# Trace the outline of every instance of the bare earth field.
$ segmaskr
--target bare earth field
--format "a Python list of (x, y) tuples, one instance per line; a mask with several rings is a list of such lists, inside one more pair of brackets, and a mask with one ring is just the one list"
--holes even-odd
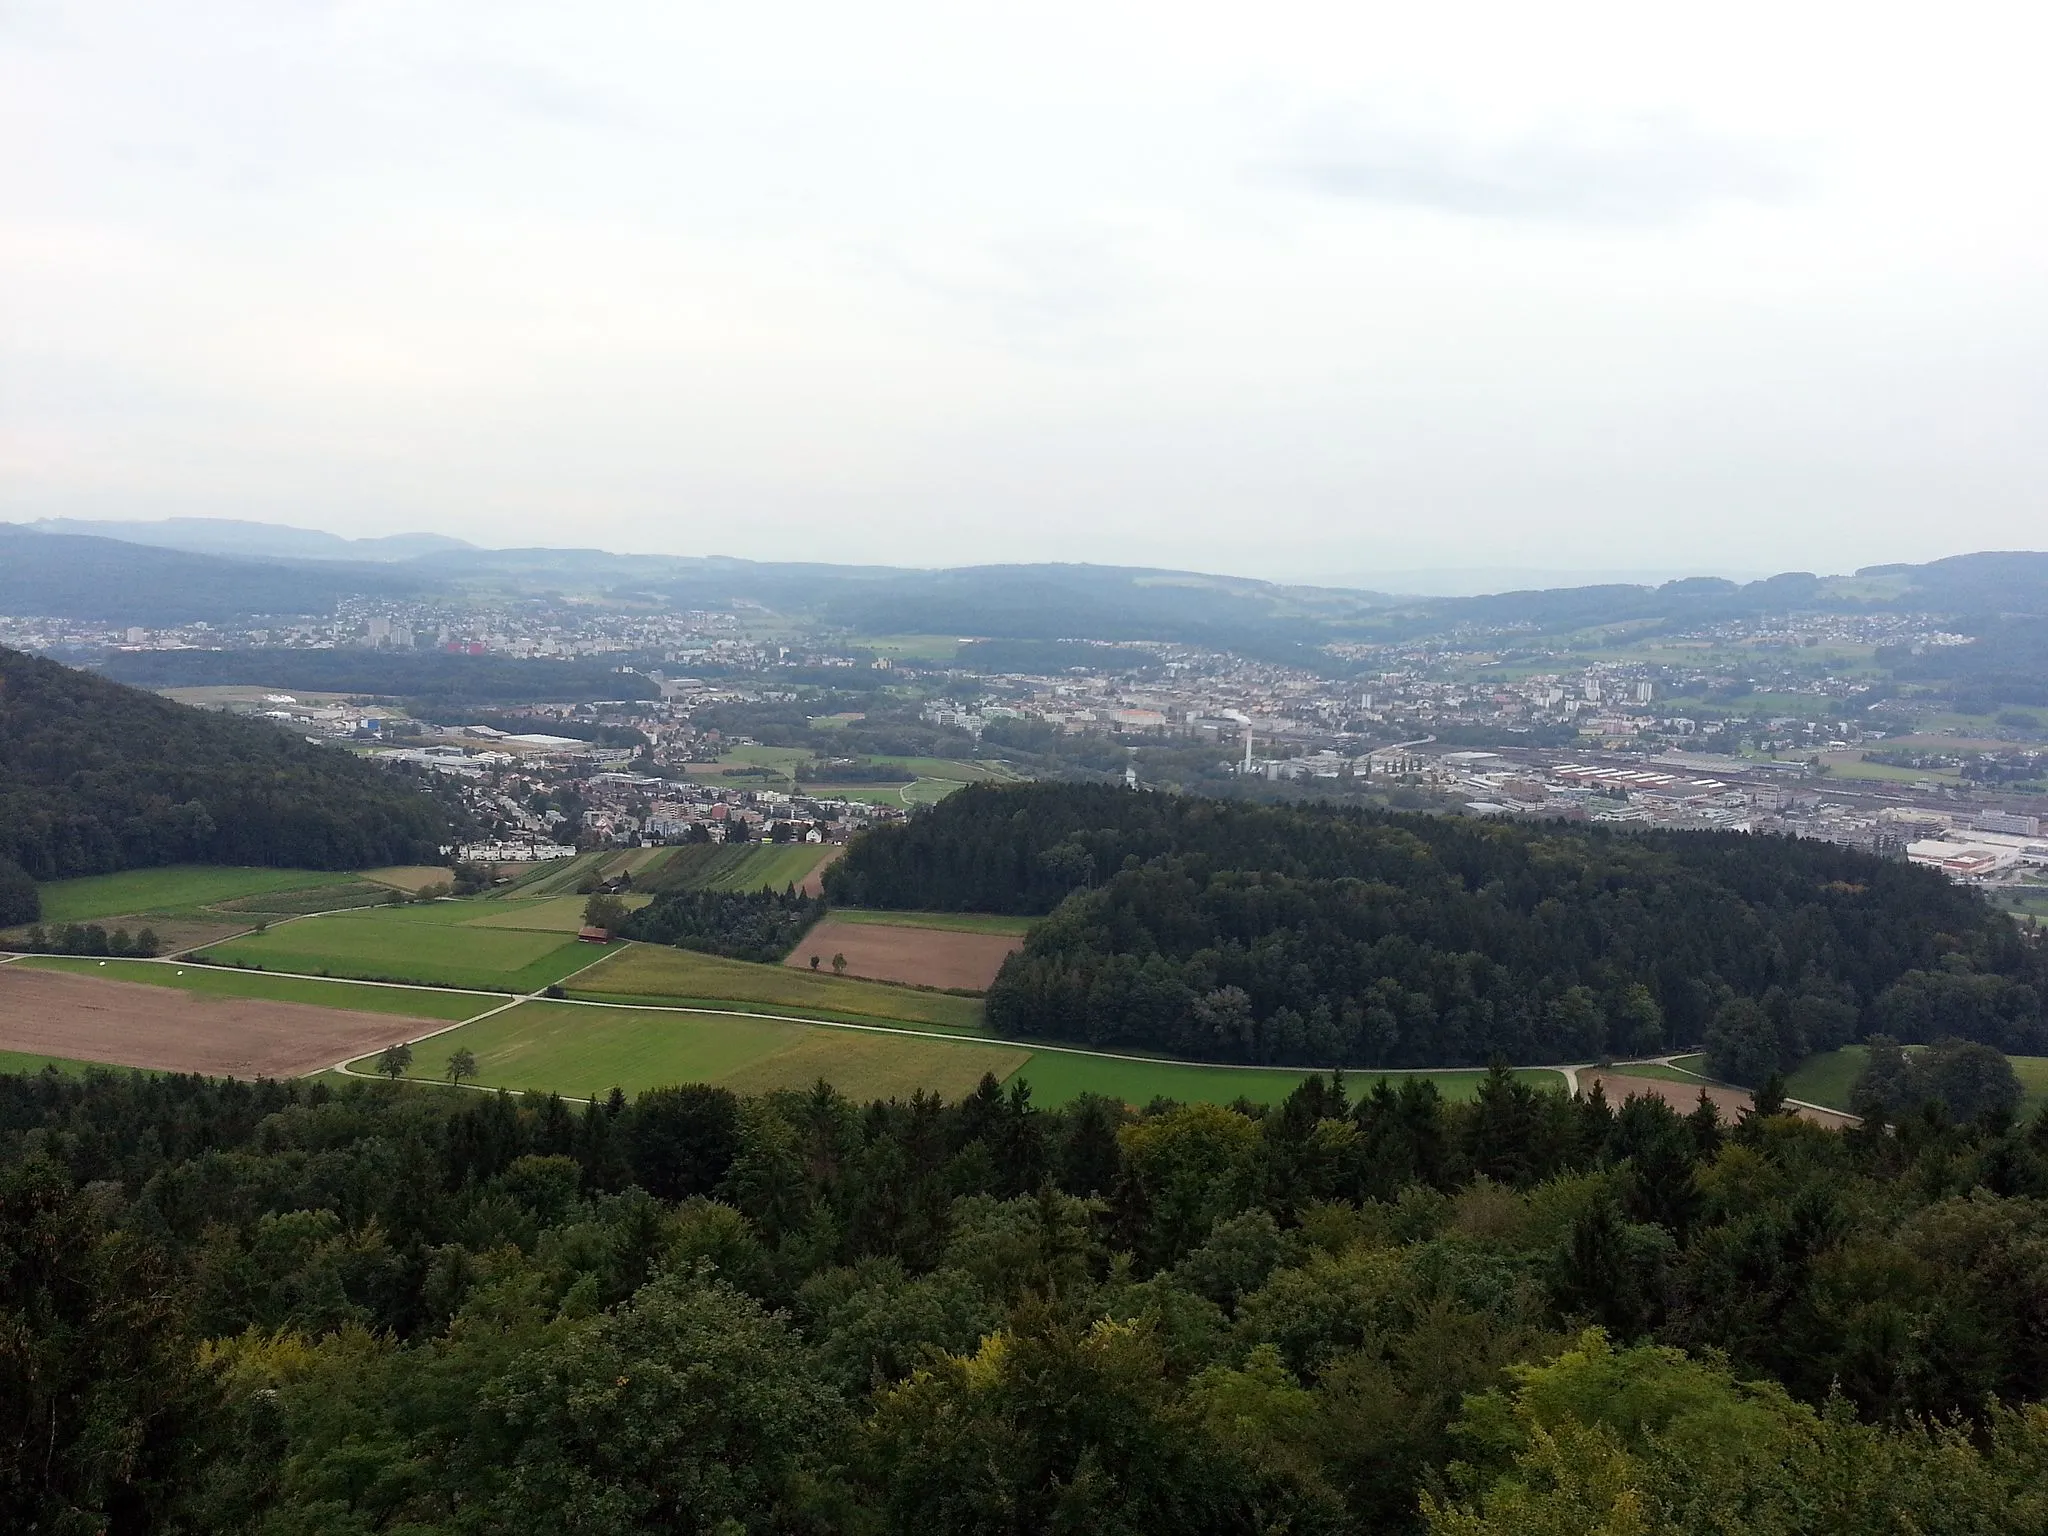
[[(222, 941), (248, 929), (254, 920), (212, 921), (135, 915), (92, 919), (110, 932), (125, 927), (132, 936), (145, 928), (153, 930), (159, 938), (159, 953), (168, 955)], [(26, 943), (28, 924), (0, 932), (0, 949), (6, 948), (9, 940)], [(46, 924), (45, 927), (62, 928), (63, 924)]]
[(19, 964), (0, 967), (0, 1050), (156, 1069), (250, 1078), (296, 1076), (446, 1027), (446, 1022), (341, 1010), (305, 1004), (201, 995), (165, 988), (27, 968)]
[(814, 926), (783, 963), (791, 968), (810, 969), (810, 956), (820, 956), (820, 969), (829, 973), (833, 955), (843, 953), (848, 961), (845, 975), (913, 985), (986, 991), (1007, 955), (1022, 946), (1022, 936), (979, 933), (849, 922), (829, 917)]
[[(1680, 1113), (1689, 1113), (1696, 1105), (1702, 1088), (1719, 1111), (1724, 1123), (1733, 1123), (1740, 1113), (1753, 1107), (1751, 1095), (1743, 1090), (1711, 1084), (1677, 1082), (1605, 1072), (1583, 1070), (1577, 1075), (1582, 1091), (1589, 1091), (1595, 1082), (1601, 1083), (1609, 1105), (1618, 1107), (1627, 1097), (1662, 1098)], [(1829, 1110), (1798, 1108), (1793, 1113), (1830, 1128), (1841, 1129), (1858, 1123), (1856, 1116)]]

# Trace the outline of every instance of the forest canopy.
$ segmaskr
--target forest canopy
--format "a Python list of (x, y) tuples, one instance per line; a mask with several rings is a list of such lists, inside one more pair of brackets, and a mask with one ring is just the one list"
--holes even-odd
[(1906, 1044), (1957, 1036), (2020, 1053), (2043, 1047), (2044, 956), (2011, 921), (1937, 873), (1816, 841), (1716, 833), (1656, 833), (1299, 805), (1255, 806), (1094, 785), (971, 786), (907, 823), (867, 832), (826, 875), (828, 896), (846, 904), (1049, 914), (1000, 972), (987, 1000), (990, 1026), (1008, 1034), (1157, 1050), (1211, 1060), (1376, 1067), (1560, 1061), (1707, 1048), (1718, 1073), (1746, 1084), (1880, 1028)]
[(182, 862), (346, 869), (434, 860), (453, 829), (451, 805), (425, 776), (402, 775), (264, 723), (192, 708), (15, 651), (0, 649), (0, 903), (7, 901), (9, 860), (39, 880)]
[(754, 1098), (694, 1085), (587, 1103), (427, 1089), (52, 1072), (0, 1078), (0, 1529), (455, 1536), (502, 1531), (1004, 1536), (1037, 1531), (1358, 1536), (1725, 1532), (1825, 1536), (2048, 1532), (2048, 1122), (1919, 1114), (1890, 1131), (1836, 1132), (1759, 1107), (1734, 1124), (1652, 1100), (1571, 1099), (1493, 1072), (1470, 1104), (1445, 1103), (1426, 1079), (1361, 1086), (1313, 1077), (1276, 1109), (1082, 1100), (1051, 1112), (989, 1078), (967, 1098), (851, 1103), (827, 1086)]

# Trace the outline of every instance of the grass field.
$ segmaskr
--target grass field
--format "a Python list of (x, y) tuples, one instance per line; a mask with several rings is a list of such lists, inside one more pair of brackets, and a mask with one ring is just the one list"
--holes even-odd
[(42, 956), (15, 962), (25, 968), (64, 971), (112, 980), (166, 987), (202, 995), (303, 1003), (348, 1010), (451, 1020), (464, 1019), (495, 1005), (492, 997), (422, 988), (353, 985), (346, 982), (204, 966), (112, 959), (102, 962), (82, 957)]
[[(518, 901), (493, 901), (476, 914), (465, 918), (456, 926), (466, 928), (504, 929), (575, 934), (583, 925), (585, 908), (589, 898), (577, 894)], [(654, 898), (648, 896), (628, 894), (620, 899), (629, 910), (644, 906)]]
[[(532, 1002), (437, 1037), (419, 1049), (413, 1075), (434, 1078), (450, 1053), (467, 1048), (477, 1056), (480, 1085), (590, 1097), (618, 1086), (630, 1093), (681, 1082), (717, 1083), (745, 1093), (808, 1087), (822, 1076), (854, 1100), (907, 1096), (921, 1087), (955, 1099), (972, 1090), (986, 1072), (1007, 1079), (1030, 1055), (1025, 1047), (898, 1036), (728, 1015), (696, 1015)], [(366, 1057), (355, 1069), (372, 1071), (375, 1059)]]
[[(412, 1076), (430, 1080), (453, 1051), (467, 1048), (477, 1057), (480, 1085), (589, 1098), (617, 1086), (629, 1093), (680, 1082), (713, 1082), (746, 1093), (805, 1087), (822, 1078), (856, 1101), (907, 1096), (921, 1087), (957, 1100), (989, 1073), (1002, 1082), (1018, 1076), (1031, 1085), (1035, 1103), (1051, 1108), (1089, 1091), (1143, 1105), (1158, 1097), (1227, 1103), (1240, 1098), (1278, 1104), (1308, 1075), (1304, 1071), (1192, 1066), (1104, 1059), (1046, 1051), (1019, 1044), (892, 1035), (730, 1015), (702, 1015), (531, 1002), (440, 1036), (421, 1048)], [(1476, 1070), (1424, 1074), (1447, 1099), (1469, 1100), (1485, 1074)], [(1562, 1088), (1562, 1077), (1553, 1071), (1527, 1071), (1517, 1075), (1539, 1087)], [(1368, 1091), (1375, 1078), (1351, 1077), (1352, 1092)], [(351, 1064), (359, 1071), (374, 1070), (374, 1057)]]
[[(1787, 1078), (1787, 1096), (1847, 1111), (1851, 1088), (1866, 1063), (1867, 1048), (1857, 1045), (1811, 1056), (1801, 1063)], [(2026, 1094), (2019, 1114), (2029, 1118), (2048, 1106), (2048, 1057), (2016, 1056), (2009, 1058)]]
[[(1228, 1104), (1240, 1097), (1264, 1104), (1280, 1104), (1310, 1074), (1307, 1070), (1196, 1066), (1106, 1059), (1041, 1050), (1034, 1053), (1017, 1075), (1031, 1085), (1034, 1104), (1053, 1108), (1089, 1091), (1142, 1106), (1157, 1097)], [(1462, 1101), (1473, 1098), (1485, 1074), (1480, 1070), (1388, 1075), (1397, 1087), (1405, 1076), (1427, 1077), (1447, 1099)], [(1524, 1070), (1515, 1075), (1534, 1086), (1563, 1090), (1563, 1075), (1547, 1070)], [(1353, 1098), (1372, 1089), (1378, 1075), (1362, 1073), (1346, 1076), (1347, 1090)]]
[(736, 1002), (820, 1017), (850, 1017), (972, 1032), (981, 1029), (982, 1007), (979, 999), (795, 970), (778, 965), (757, 964), (654, 945), (632, 945), (575, 980), (572, 990), (579, 995), (665, 1002)]
[(102, 1070), (119, 1071), (124, 1069), (70, 1059), (9, 1051), (0, 1051), (0, 1074), (37, 1074), (48, 1068), (54, 1068), (66, 1076), (78, 1076), (96, 1067)]
[(1865, 1065), (1867, 1054), (1866, 1047), (1855, 1045), (1807, 1057), (1786, 1079), (1786, 1092), (1789, 1097), (1847, 1111), (1851, 1086)]
[(374, 908), (332, 916), (301, 919), (208, 948), (206, 958), (276, 970), (523, 992), (536, 990), (592, 962), (595, 952), (564, 933), (459, 926), (485, 910), (476, 902), (443, 902), (424, 905)]
[(356, 878), (350, 874), (288, 869), (176, 865), (48, 882), (39, 886), (44, 921), (58, 923), (159, 912), (188, 911), (218, 902), (271, 892), (294, 891), (320, 885), (348, 883)]
[(832, 908), (831, 916), (846, 922), (1004, 935), (1023, 935), (1039, 918), (995, 914), (951, 912), (922, 912), (851, 908)]

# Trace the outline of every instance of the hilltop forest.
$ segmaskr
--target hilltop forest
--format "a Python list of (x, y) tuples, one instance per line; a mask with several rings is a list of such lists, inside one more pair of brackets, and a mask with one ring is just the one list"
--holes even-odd
[(0, 1527), (6, 1530), (440, 1536), (490, 1532), (1001, 1536), (1029, 1533), (1511, 1536), (2048, 1532), (2048, 1122), (1951, 1124), (1936, 1107), (1888, 1130), (1832, 1132), (1759, 1106), (1735, 1125), (1649, 1101), (1572, 1100), (1493, 1072), (1472, 1104), (1445, 1104), (1425, 1079), (1363, 1092), (1315, 1077), (1276, 1110), (1082, 1100), (1053, 1113), (990, 1080), (966, 1099), (851, 1104), (826, 1086), (754, 1099), (688, 1086), (572, 1107), (555, 1098), (55, 1071), (0, 1079)]
[(1002, 1033), (1154, 1050), (1219, 1061), (1384, 1067), (1573, 1060), (1706, 1048), (1719, 1075), (1755, 1085), (1804, 1056), (1879, 1032), (1908, 1045), (1954, 1035), (2018, 1053), (2043, 1050), (2048, 958), (2012, 921), (1936, 873), (1815, 841), (1730, 834), (1634, 832), (1308, 806), (1257, 806), (1092, 785), (971, 786), (906, 824), (870, 831), (827, 874), (827, 895), (841, 903), (1049, 914), (1001, 971), (988, 996), (988, 1022)]
[[(4, 873), (10, 863), (38, 880), (181, 862), (349, 869), (433, 859), (449, 837), (455, 810), (425, 776), (398, 775), (331, 747), (318, 746), (269, 724), (191, 708), (50, 662), (0, 648), (0, 905), (22, 882)], [(18, 897), (0, 921), (29, 921)]]

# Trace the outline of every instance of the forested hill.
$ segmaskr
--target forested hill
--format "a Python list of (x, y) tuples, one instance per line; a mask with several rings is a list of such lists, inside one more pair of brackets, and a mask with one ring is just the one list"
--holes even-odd
[(867, 833), (827, 875), (835, 901), (1051, 914), (1001, 972), (988, 998), (989, 1023), (1006, 1033), (1156, 1049), (1213, 1060), (1389, 1066), (1591, 1059), (1706, 1046), (1720, 1072), (1746, 1082), (1878, 1029), (1908, 1043), (1956, 1034), (2020, 1052), (2043, 1047), (2044, 954), (2009, 920), (1935, 873), (1818, 842), (1728, 834), (1635, 832), (1307, 807), (1263, 807), (1094, 786), (1046, 785), (966, 789), (907, 824)]
[(432, 858), (451, 830), (450, 810), (424, 779), (399, 776), (334, 748), (314, 745), (268, 724), (194, 709), (38, 658), (0, 648), (0, 861), (11, 859), (40, 879), (186, 861), (324, 868), (359, 868)]

